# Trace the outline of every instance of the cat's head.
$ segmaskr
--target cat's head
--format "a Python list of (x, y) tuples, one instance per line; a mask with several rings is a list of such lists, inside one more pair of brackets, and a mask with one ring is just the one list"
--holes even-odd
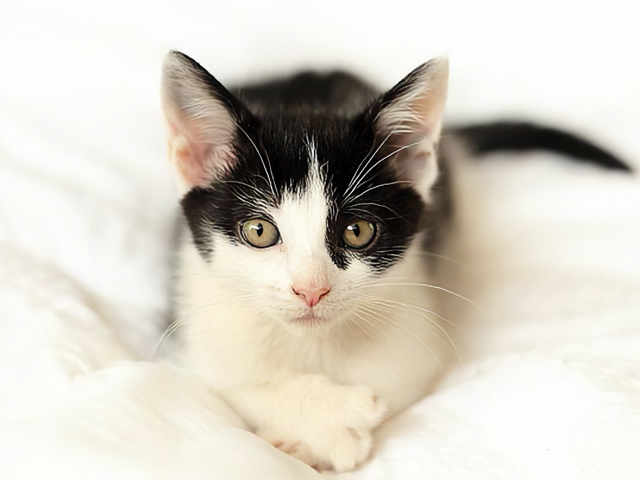
[(195, 245), (212, 278), (248, 303), (255, 302), (255, 311), (268, 322), (276, 320), (294, 331), (316, 329), (354, 317), (359, 303), (366, 302), (368, 288), (386, 276), (421, 239), (421, 225), (438, 173), (436, 148), (446, 96), (448, 69), (447, 59), (435, 59), (415, 69), (398, 84), (353, 115), (331, 115), (318, 111), (254, 113), (195, 61), (178, 52), (170, 52), (165, 61), (163, 75), (163, 105), (169, 129), (168, 150), (183, 197), (181, 203)]

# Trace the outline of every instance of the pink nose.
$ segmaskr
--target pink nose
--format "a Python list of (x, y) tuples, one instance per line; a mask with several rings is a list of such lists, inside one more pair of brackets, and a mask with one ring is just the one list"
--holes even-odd
[(292, 287), (294, 293), (305, 301), (309, 307), (312, 307), (319, 303), (320, 300), (329, 293), (331, 289), (330, 287), (311, 288), (299, 287)]

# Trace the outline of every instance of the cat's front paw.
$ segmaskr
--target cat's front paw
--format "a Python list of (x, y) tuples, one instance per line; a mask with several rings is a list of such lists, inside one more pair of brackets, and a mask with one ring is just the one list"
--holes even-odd
[(386, 408), (385, 404), (375, 396), (369, 387), (334, 385), (332, 389), (326, 392), (324, 398), (312, 400), (312, 410), (307, 412), (307, 418), (298, 419), (298, 425), (272, 425), (256, 433), (279, 449), (320, 470), (332, 470), (339, 472), (353, 470), (367, 458), (372, 448), (372, 431), (383, 421)]

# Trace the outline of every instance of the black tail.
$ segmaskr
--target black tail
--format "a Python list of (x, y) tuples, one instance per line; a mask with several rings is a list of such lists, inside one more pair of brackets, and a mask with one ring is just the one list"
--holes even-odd
[(460, 136), (471, 149), (474, 154), (480, 155), (498, 151), (519, 151), (544, 150), (563, 154), (579, 161), (583, 161), (601, 166), (609, 169), (633, 172), (630, 167), (612, 154), (588, 141), (570, 133), (556, 129), (523, 122), (498, 122), (474, 125), (451, 129), (456, 136)]

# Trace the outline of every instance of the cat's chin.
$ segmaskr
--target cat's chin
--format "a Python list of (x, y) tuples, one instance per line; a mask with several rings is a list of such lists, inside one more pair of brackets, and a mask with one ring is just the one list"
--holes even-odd
[(315, 326), (324, 325), (327, 321), (327, 319), (320, 315), (312, 311), (304, 314), (294, 320), (294, 322), (307, 326)]

